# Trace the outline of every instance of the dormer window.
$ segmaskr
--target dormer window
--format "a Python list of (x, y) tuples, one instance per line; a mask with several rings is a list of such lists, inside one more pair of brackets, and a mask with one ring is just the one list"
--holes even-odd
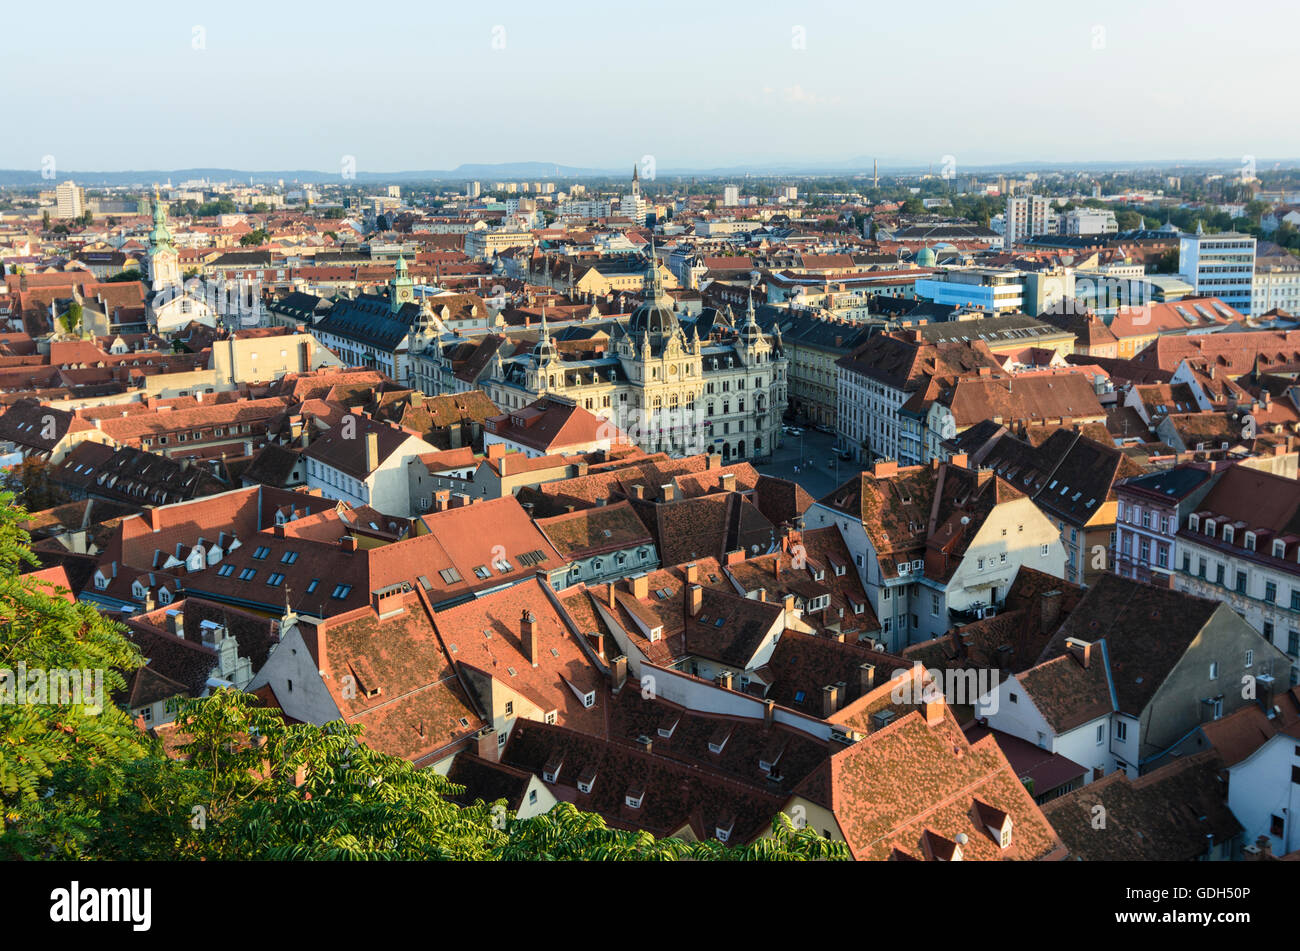
[(824, 580), (824, 569), (817, 569), (814, 573), (814, 580), (819, 582)]
[(589, 708), (594, 705), (596, 695), (594, 691), (593, 691), (583, 695), (583, 701), (584, 707)]
[(1286, 543), (1280, 539), (1276, 539), (1273, 544), (1273, 556), (1277, 558), (1284, 558)]
[(1244, 539), (1244, 547), (1251, 552), (1256, 551), (1256, 534), (1252, 531), (1246, 531)]
[(594, 779), (591, 780), (579, 781), (578, 786), (579, 791), (584, 794), (590, 794), (592, 790)]
[(1211, 519), (1207, 519), (1204, 523), (1204, 534), (1208, 537), (1212, 538), (1215, 537), (1216, 527), (1215, 521)]
[(1226, 543), (1233, 543), (1235, 534), (1235, 528), (1231, 525), (1224, 525), (1222, 532), (1222, 540)]
[(625, 802), (628, 807), (634, 809), (639, 809), (642, 803), (644, 794), (642, 790), (636, 790), (628, 793), (625, 797)]
[(1200, 531), (1200, 520), (1198, 515), (1194, 514), (1190, 514), (1188, 517), (1188, 526), (1191, 531)]

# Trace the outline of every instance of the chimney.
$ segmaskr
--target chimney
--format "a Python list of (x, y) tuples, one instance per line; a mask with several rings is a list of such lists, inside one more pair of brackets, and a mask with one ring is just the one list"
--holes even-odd
[(734, 471), (720, 474), (719, 479), (719, 487), (722, 491), (727, 492), (735, 491), (736, 483)]
[(949, 462), (951, 465), (959, 468), (969, 468), (969, 455), (965, 453), (951, 455)]
[(478, 757), (490, 762), (497, 762), (499, 750), (497, 731), (491, 726), (487, 726), (475, 733), (476, 751)]
[(605, 656), (604, 637), (603, 633), (597, 632), (590, 635), (591, 639), (589, 642), (597, 656), (602, 658)]
[(366, 473), (372, 473), (379, 467), (379, 460), (378, 437), (377, 433), (371, 432), (366, 434)]
[(862, 693), (868, 693), (874, 688), (875, 678), (875, 665), (870, 663), (864, 663), (859, 666), (860, 688)]
[(946, 702), (943, 693), (936, 688), (933, 695), (924, 700), (924, 713), (927, 725), (936, 726), (942, 722)]
[(878, 461), (873, 466), (873, 476), (880, 478), (890, 477), (896, 474), (898, 469), (897, 461), (892, 460)]
[(1062, 606), (1062, 593), (1059, 589), (1044, 593), (1040, 598), (1040, 617), (1041, 633), (1050, 634), (1054, 632), (1060, 621)]
[(668, 483), (661, 485), (661, 497), (663, 502), (670, 502), (674, 501), (675, 495), (675, 485), (672, 483)]
[(729, 566), (743, 562), (745, 559), (745, 550), (742, 548), (726, 552), (724, 561), (726, 566)]
[(709, 453), (707, 456), (707, 469), (714, 470), (721, 468), (722, 464), (722, 460), (720, 455), (716, 453)]
[(628, 590), (635, 599), (642, 600), (648, 597), (648, 575), (643, 573), (637, 576), (631, 577), (627, 579)]
[(688, 584), (697, 584), (699, 577), (699, 571), (697, 563), (690, 563), (685, 568), (685, 579)]
[(620, 654), (609, 662), (609, 679), (615, 693), (623, 689), (623, 685), (627, 682), (627, 654)]
[(688, 612), (691, 617), (695, 617), (699, 615), (702, 605), (702, 587), (698, 584), (691, 584), (688, 589), (687, 596), (687, 606)]
[(645, 489), (644, 485), (638, 483), (631, 486), (632, 498), (636, 500), (644, 500), (645, 496)]
[(761, 602), (767, 602), (767, 592), (766, 588), (759, 588), (757, 591), (757, 600)]
[(486, 459), (493, 461), (499, 460), (506, 455), (506, 448), (504, 443), (494, 443), (486, 446)]
[(715, 679), (717, 685), (726, 690), (731, 690), (733, 682), (733, 675), (731, 671), (727, 670), (722, 670), (717, 675)]
[(355, 552), (357, 549), (357, 541), (355, 536), (347, 535), (341, 537), (339, 541), (340, 549), (344, 552)]
[(178, 609), (171, 609), (167, 611), (168, 625), (171, 632), (180, 639), (184, 639), (184, 625), (182, 612)]
[(614, 583), (611, 582), (606, 585), (607, 596), (606, 600), (607, 606), (611, 611), (615, 609), (617, 605), (616, 596), (616, 588)]
[(795, 611), (796, 603), (796, 596), (792, 593), (787, 593), (784, 598), (784, 609), (787, 614), (791, 614)]
[(526, 657), (534, 667), (538, 667), (538, 641), (537, 622), (535, 617), (529, 610), (525, 609), (522, 614), (521, 623), (521, 640), (524, 653)]
[(1092, 643), (1077, 638), (1071, 637), (1066, 639), (1066, 646), (1069, 653), (1076, 658), (1083, 668), (1087, 669), (1090, 665)]
[(823, 690), (823, 710), (822, 715), (824, 720), (830, 717), (839, 709), (839, 689), (837, 685), (826, 685)]

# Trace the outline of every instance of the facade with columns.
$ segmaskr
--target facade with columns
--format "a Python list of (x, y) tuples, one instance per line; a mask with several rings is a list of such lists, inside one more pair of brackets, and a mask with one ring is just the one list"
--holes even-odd
[(544, 318), (538, 343), (529, 353), (508, 357), (498, 348), (479, 384), (502, 410), (522, 408), (544, 394), (558, 394), (613, 422), (647, 452), (661, 451), (678, 456), (713, 451), (728, 461), (769, 457), (779, 440), (788, 391), (788, 363), (779, 333), (764, 334), (757, 321), (751, 303), (742, 319), (726, 311), (709, 311), (690, 320), (677, 317), (657, 267), (649, 266), (644, 277), (644, 301), (626, 321), (611, 320), (601, 328), (609, 333), (609, 347), (582, 360), (560, 351)]

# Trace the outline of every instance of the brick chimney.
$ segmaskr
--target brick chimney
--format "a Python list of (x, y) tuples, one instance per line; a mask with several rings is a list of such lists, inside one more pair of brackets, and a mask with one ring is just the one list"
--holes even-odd
[(936, 726), (942, 722), (946, 703), (943, 693), (936, 689), (936, 696), (925, 699), (924, 704), (924, 713), (927, 725)]
[(969, 455), (965, 453), (951, 455), (949, 462), (952, 466), (960, 468), (969, 468)]
[(497, 731), (491, 726), (486, 726), (475, 734), (476, 753), (480, 758), (493, 763), (498, 760), (499, 749)]
[(1053, 633), (1059, 624), (1062, 611), (1062, 593), (1059, 589), (1044, 593), (1041, 597), (1039, 603), (1041, 632), (1047, 634)]
[(491, 461), (498, 461), (506, 455), (506, 447), (504, 443), (494, 443), (486, 446), (486, 458)]
[(698, 583), (699, 577), (698, 563), (691, 563), (685, 566), (685, 579), (688, 584), (694, 584)]
[(180, 639), (184, 639), (184, 623), (183, 614), (180, 609), (171, 609), (167, 611), (168, 625), (171, 632)]
[(687, 594), (687, 609), (690, 616), (695, 618), (699, 615), (702, 605), (702, 587), (698, 584), (693, 584), (688, 587)]
[(663, 502), (672, 502), (675, 498), (675, 485), (672, 483), (667, 483), (660, 486), (661, 498)]
[(823, 706), (822, 715), (824, 719), (830, 717), (839, 709), (840, 701), (840, 693), (838, 685), (826, 685), (823, 690)]
[(524, 653), (526, 657), (534, 667), (538, 666), (538, 625), (535, 617), (530, 610), (525, 609), (522, 614), (521, 621), (521, 640)]
[(715, 470), (721, 468), (722, 464), (722, 460), (720, 455), (716, 453), (709, 453), (706, 460), (708, 470)]
[(873, 477), (882, 478), (893, 476), (897, 473), (898, 467), (897, 462), (893, 460), (884, 460), (876, 462), (873, 466)]
[(1078, 638), (1071, 637), (1066, 639), (1066, 647), (1068, 652), (1086, 669), (1090, 667), (1092, 643)]
[(349, 535), (340, 537), (339, 542), (340, 549), (344, 552), (355, 552), (357, 549), (357, 541), (355, 536)]
[(731, 690), (733, 682), (733, 675), (731, 671), (727, 670), (722, 670), (717, 675), (715, 680), (718, 685), (724, 689)]
[(648, 597), (648, 574), (641, 574), (627, 579), (628, 590), (637, 600), (642, 600)]
[(366, 434), (366, 472), (371, 473), (375, 471), (379, 465), (378, 433), (370, 432)]
[(639, 484), (634, 484), (630, 487), (633, 500), (644, 500), (645, 496), (645, 489), (644, 485), (637, 483)]
[(865, 694), (874, 688), (876, 670), (875, 665), (868, 662), (859, 665), (859, 675), (861, 692)]

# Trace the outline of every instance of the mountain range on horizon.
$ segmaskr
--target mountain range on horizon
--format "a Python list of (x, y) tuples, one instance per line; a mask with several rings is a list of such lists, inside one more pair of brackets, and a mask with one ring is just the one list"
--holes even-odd
[[(310, 169), (254, 170), (213, 167), (105, 171), (69, 170), (46, 179), (40, 170), (0, 169), (0, 187), (27, 187), (71, 179), (82, 185), (127, 186), (202, 179), (213, 181), (249, 181), (255, 185), (280, 181), (308, 184), (336, 183), (342, 179), (340, 173)], [(370, 184), (428, 181), (447, 182), (492, 179), (592, 179), (629, 178), (630, 167), (612, 168), (579, 167), (547, 162), (528, 161), (500, 163), (466, 163), (449, 170), (356, 171), (350, 182)], [(911, 160), (856, 157), (847, 160), (820, 162), (774, 162), (751, 165), (700, 166), (660, 169), (657, 178), (749, 176), (753, 177), (871, 175), (873, 163), (878, 161), (880, 174), (890, 176), (926, 174), (939, 166), (939, 162), (921, 163)], [(1140, 170), (1229, 170), (1241, 167), (1241, 159), (1228, 159), (1059, 162), (1035, 161), (970, 163), (959, 165), (959, 173), (1019, 173), (1051, 170), (1101, 172)], [(1258, 168), (1300, 167), (1300, 159), (1258, 161)]]

